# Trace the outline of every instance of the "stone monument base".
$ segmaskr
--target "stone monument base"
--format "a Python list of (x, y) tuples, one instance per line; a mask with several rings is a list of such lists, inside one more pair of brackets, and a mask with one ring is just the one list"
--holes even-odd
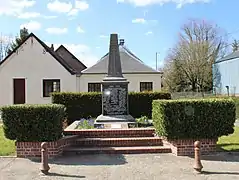
[(135, 119), (130, 115), (99, 115), (96, 120), (97, 123), (104, 122), (111, 122), (109, 123), (116, 122), (135, 122)]
[(130, 124), (135, 124), (135, 119), (130, 115), (102, 115), (98, 116), (96, 120), (95, 119), (95, 123), (94, 126), (97, 127), (104, 126), (108, 126), (108, 124), (127, 124), (127, 126)]

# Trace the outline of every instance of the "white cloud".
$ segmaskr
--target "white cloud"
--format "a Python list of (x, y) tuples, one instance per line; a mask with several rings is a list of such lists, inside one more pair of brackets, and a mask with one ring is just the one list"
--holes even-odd
[(117, 0), (117, 3), (128, 3), (132, 4), (136, 6), (145, 6), (159, 4), (159, 5), (163, 5), (167, 3), (175, 3), (177, 6), (177, 8), (181, 8), (182, 6), (186, 4), (201, 3), (208, 3), (212, 0)]
[(56, 16), (41, 15), (40, 13), (36, 12), (25, 12), (21, 13), (19, 16), (18, 14), (18, 18), (23, 19), (28, 19), (41, 17), (45, 19), (53, 19), (58, 17)]
[(47, 8), (51, 11), (61, 13), (67, 13), (68, 16), (75, 16), (77, 15), (79, 11), (83, 11), (88, 9), (89, 8), (89, 4), (84, 0), (75, 0), (75, 3), (73, 7), (73, 4), (70, 2), (64, 2), (57, 0), (53, 0), (55, 1), (50, 2), (47, 4)]
[(154, 33), (151, 31), (149, 31), (144, 34), (146, 35), (150, 35)]
[(50, 34), (54, 34), (58, 35), (67, 33), (68, 29), (67, 28), (63, 28), (51, 27), (53, 28), (48, 28), (47, 27), (46, 32)]
[(28, 19), (33, 18), (40, 17), (40, 13), (34, 12), (25, 12), (21, 13), (19, 16), (18, 14), (18, 18), (23, 19)]
[(89, 5), (86, 1), (82, 0), (76, 0), (75, 3), (75, 8), (80, 10), (83, 11), (88, 9), (89, 7)]
[[(88, 67), (89, 67), (95, 64), (99, 59), (99, 57), (98, 57), (92, 53), (92, 49), (88, 46), (83, 44), (67, 44), (63, 43), (62, 45), (64, 46), (73, 54), (83, 63)], [(54, 48), (56, 49), (62, 44), (54, 44)], [(48, 42), (46, 43), (49, 47), (52, 43)]]
[(72, 4), (71, 2), (67, 3), (65, 2), (61, 2), (58, 0), (54, 0), (53, 2), (49, 2), (47, 5), (47, 8), (51, 11), (61, 13), (65, 13), (69, 12), (72, 8)]
[(145, 24), (146, 22), (147, 21), (143, 18), (135, 18), (137, 19), (133, 19), (132, 22), (132, 23), (136, 23)]
[(0, 15), (18, 15), (23, 12), (26, 8), (34, 6), (36, 2), (35, 0), (0, 0)]
[(25, 23), (21, 25), (20, 26), (21, 29), (25, 27), (26, 28), (30, 31), (36, 31), (40, 29), (41, 27), (41, 23), (40, 23), (36, 21), (30, 21), (27, 23)]
[(77, 32), (82, 33), (86, 32), (79, 26), (77, 28)]

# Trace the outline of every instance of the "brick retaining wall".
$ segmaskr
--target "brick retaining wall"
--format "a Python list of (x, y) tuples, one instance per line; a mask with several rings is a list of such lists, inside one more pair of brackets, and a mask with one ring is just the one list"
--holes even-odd
[[(190, 156), (194, 155), (194, 142), (198, 140), (193, 139), (183, 140), (174, 140), (164, 139), (163, 142), (163, 144), (168, 145), (171, 147), (172, 153), (176, 155), (177, 156)], [(201, 143), (201, 154), (206, 155), (204, 154), (209, 154), (216, 151), (216, 149), (217, 139), (199, 139), (199, 140)]]
[[(16, 147), (17, 157), (24, 158), (30, 158), (37, 157), (41, 157), (41, 143), (43, 142), (16, 142)], [(64, 147), (71, 145), (75, 138), (75, 136), (71, 136), (67, 137), (64, 137), (61, 139), (57, 141), (53, 142), (47, 142), (48, 157), (51, 158), (53, 158), (61, 155)]]

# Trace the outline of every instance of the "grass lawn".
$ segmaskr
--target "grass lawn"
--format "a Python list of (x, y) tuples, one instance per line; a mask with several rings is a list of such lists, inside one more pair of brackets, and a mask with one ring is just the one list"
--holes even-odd
[(219, 138), (217, 145), (219, 149), (219, 150), (230, 151), (238, 151), (239, 153), (239, 127), (235, 127), (234, 129), (235, 129), (234, 133), (228, 136), (223, 136)]
[(15, 154), (16, 149), (15, 146), (15, 142), (11, 140), (9, 140), (5, 138), (2, 125), (0, 123), (0, 148), (1, 146), (0, 151), (0, 156), (16, 155)]

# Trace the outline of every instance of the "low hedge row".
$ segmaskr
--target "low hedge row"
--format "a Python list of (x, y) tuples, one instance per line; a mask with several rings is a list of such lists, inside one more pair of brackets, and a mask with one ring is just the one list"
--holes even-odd
[(47, 105), (17, 105), (5, 106), (1, 108), (2, 114), (3, 126), (5, 137), (9, 139), (24, 142), (31, 142), (40, 141), (38, 142), (47, 141), (54, 141), (60, 139), (62, 136), (62, 123), (65, 117), (65, 109), (64, 105), (49, 104)]
[[(77, 119), (93, 117), (94, 118), (101, 114), (102, 112), (102, 100), (101, 93), (92, 92), (86, 93), (73, 93), (63, 92), (61, 93), (53, 93), (52, 96), (52, 103), (61, 104), (65, 105), (66, 107), (67, 114), (68, 118), (68, 123), (71, 123)], [(156, 99), (171, 99), (171, 94), (167, 93), (159, 92), (130, 92), (129, 95), (129, 111), (132, 116), (136, 118), (138, 118), (142, 116), (146, 116), (151, 118), (152, 110), (152, 101)]]
[(153, 101), (152, 117), (155, 128), (158, 135), (166, 137), (170, 139), (178, 139), (201, 138), (217, 138), (221, 136), (230, 134), (234, 132), (234, 129), (233, 129), (236, 117), (236, 110), (235, 103), (232, 99), (218, 98), (214, 98), (212, 99), (199, 99), (181, 100), (177, 100), (159, 101), (157, 100)]

